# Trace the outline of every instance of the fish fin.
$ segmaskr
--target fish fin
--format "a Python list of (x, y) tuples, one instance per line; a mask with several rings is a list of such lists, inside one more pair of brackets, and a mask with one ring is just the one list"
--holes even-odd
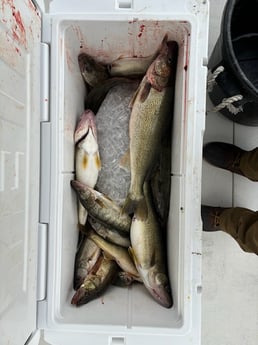
[(134, 217), (138, 220), (142, 221), (146, 221), (148, 214), (148, 210), (146, 201), (144, 196), (144, 198), (140, 200), (137, 204), (135, 211)]
[(108, 253), (104, 251), (103, 252), (103, 257), (108, 260), (114, 260), (114, 257)]
[(79, 233), (80, 233), (84, 234), (86, 231), (85, 226), (79, 223), (78, 222), (78, 227)]
[(141, 83), (140, 83), (133, 95), (131, 99), (129, 104), (129, 108), (132, 109), (134, 103), (139, 92), (141, 87)]
[(86, 222), (88, 213), (87, 211), (80, 201), (78, 201), (78, 212), (79, 224), (82, 226), (84, 226)]
[(97, 198), (96, 200), (95, 198), (95, 203), (96, 203), (102, 208), (107, 208), (107, 207), (103, 201)]
[(151, 84), (148, 80), (146, 76), (144, 76), (144, 77), (141, 83), (140, 83), (132, 97), (132, 98), (129, 104), (129, 108), (132, 108), (136, 99), (137, 95), (141, 92), (140, 97), (140, 102), (142, 102), (143, 103), (147, 98), (149, 94), (151, 88)]
[(134, 263), (136, 267), (139, 266), (139, 263), (134, 252), (133, 248), (130, 246), (128, 249), (129, 254), (133, 260)]
[(119, 165), (123, 168), (124, 168), (128, 171), (130, 171), (130, 149), (128, 149), (121, 157), (119, 161)]
[(140, 102), (143, 103), (145, 102), (148, 96), (152, 86), (150, 82), (146, 80), (146, 83), (145, 81), (144, 86), (141, 91), (140, 98)]
[(134, 213), (134, 215), (137, 220), (144, 221), (146, 220), (148, 215), (148, 211), (146, 202), (145, 197), (144, 197), (139, 200), (132, 199), (130, 192), (128, 195), (122, 208), (122, 213), (125, 213), (130, 214)]

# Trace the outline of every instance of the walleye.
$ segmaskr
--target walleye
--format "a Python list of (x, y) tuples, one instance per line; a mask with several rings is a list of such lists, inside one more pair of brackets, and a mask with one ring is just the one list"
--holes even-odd
[(134, 57), (120, 58), (112, 62), (112, 63), (107, 66), (107, 68), (111, 77), (138, 77), (144, 75), (150, 65), (156, 57), (157, 53), (154, 54), (147, 57)]
[(117, 264), (113, 261), (107, 258), (103, 255), (101, 255), (91, 271), (86, 277), (81, 285), (74, 295), (71, 301), (71, 304), (78, 306), (85, 304), (94, 299), (100, 296), (107, 288), (114, 279), (117, 273), (118, 269)]
[(85, 236), (84, 237), (84, 238), (81, 242), (75, 257), (74, 274), (74, 289), (77, 290), (83, 282), (83, 281), (92, 269), (97, 261), (101, 253), (101, 249), (95, 244), (95, 242)]
[(129, 57), (121, 58), (121, 57), (112, 62), (111, 64), (107, 65), (108, 73), (109, 71), (110, 76), (125, 76), (136, 77), (143, 76), (146, 72), (152, 62), (155, 60), (164, 44), (167, 40), (167, 35), (165, 35), (160, 46), (158, 48), (154, 53), (146, 57)]
[[(95, 116), (91, 110), (85, 110), (81, 116), (78, 123), (74, 134), (74, 138), (76, 146), (75, 155), (75, 175), (77, 180), (83, 183), (88, 185), (93, 188), (97, 181), (99, 170), (101, 169), (101, 165), (98, 148), (97, 135), (97, 131), (95, 123)], [(78, 206), (78, 210), (79, 224), (83, 226), (86, 222), (87, 216), (87, 212), (85, 208), (84, 208), (79, 201)]]
[(78, 57), (78, 61), (80, 70), (83, 78), (86, 84), (90, 86), (91, 88), (96, 86), (101, 85), (102, 82), (109, 78), (109, 76), (106, 65), (96, 61), (93, 57), (85, 53), (81, 53)]
[(109, 227), (113, 227), (119, 231), (130, 232), (131, 218), (126, 214), (122, 214), (121, 208), (109, 198), (103, 194), (84, 184), (76, 180), (72, 180), (71, 183), (72, 188), (75, 190), (82, 204), (87, 210), (92, 217), (101, 223)]
[(175, 74), (178, 47), (176, 42), (166, 42), (165, 40), (158, 56), (149, 67), (132, 101), (132, 109), (129, 127), (130, 148), (131, 182), (127, 197), (123, 207), (123, 212), (132, 213), (137, 209), (137, 218), (143, 220), (147, 218), (147, 207), (143, 192), (143, 185), (145, 180), (149, 175), (157, 157), (164, 132), (171, 122), (172, 115), (173, 93), (173, 81)]
[(95, 231), (98, 234), (106, 240), (112, 243), (128, 248), (130, 245), (129, 233), (127, 232), (118, 231), (114, 228), (109, 227), (102, 225), (104, 224), (99, 223), (93, 219), (94, 218), (89, 217), (89, 222), (92, 227)]
[(169, 308), (173, 305), (169, 281), (166, 268), (166, 257), (164, 248), (162, 242), (161, 230), (155, 214), (154, 208), (152, 203), (149, 183), (146, 181), (144, 184), (144, 190), (148, 211), (147, 219), (143, 221), (139, 219), (135, 216), (132, 222), (130, 235), (132, 247), (131, 247), (130, 251), (134, 260), (135, 265), (144, 284), (147, 289), (156, 301), (164, 307)]
[(110, 243), (106, 241), (100, 236), (97, 234), (93, 232), (89, 233), (89, 238), (92, 240), (103, 250), (107, 257), (111, 258), (111, 259), (116, 261), (119, 266), (123, 271), (127, 272), (128, 275), (132, 277), (136, 280), (140, 280), (138, 271), (137, 271), (133, 262), (128, 252), (128, 250), (117, 245)]

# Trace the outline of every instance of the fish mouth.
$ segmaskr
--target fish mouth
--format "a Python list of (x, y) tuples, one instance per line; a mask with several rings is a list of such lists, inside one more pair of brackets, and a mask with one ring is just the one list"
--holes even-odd
[(70, 183), (72, 188), (77, 191), (83, 190), (85, 189), (85, 185), (77, 180), (71, 180), (71, 181)]
[(164, 307), (169, 308), (171, 308), (173, 304), (172, 298), (170, 294), (167, 290), (167, 289), (163, 287), (160, 287), (156, 288), (152, 288), (149, 290), (151, 294), (158, 303)]
[(84, 111), (80, 117), (74, 133), (74, 141), (76, 145), (80, 142), (85, 139), (85, 138), (89, 133), (90, 129), (91, 130), (94, 137), (97, 141), (97, 132), (95, 122), (95, 116), (93, 112), (89, 109), (88, 109)]
[(72, 298), (71, 303), (73, 305), (77, 306), (77, 307), (87, 303), (89, 302), (92, 297), (92, 300), (95, 296), (95, 295), (94, 291), (85, 291), (84, 287), (81, 285), (77, 291), (75, 293)]
[[(150, 269), (150, 271), (146, 274), (148, 275), (141, 276), (143, 280), (144, 285), (155, 300), (158, 303), (162, 306), (166, 308), (171, 308), (173, 304), (173, 300), (170, 287), (165, 274), (163, 273), (153, 274)], [(156, 281), (161, 277), (163, 281)]]

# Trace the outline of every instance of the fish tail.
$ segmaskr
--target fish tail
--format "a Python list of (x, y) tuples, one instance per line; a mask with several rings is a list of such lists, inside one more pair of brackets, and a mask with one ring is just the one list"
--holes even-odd
[(87, 218), (88, 213), (84, 206), (82, 205), (80, 201), (78, 203), (78, 215), (79, 223), (81, 226), (85, 226)]
[(145, 221), (148, 215), (148, 213), (147, 204), (144, 196), (143, 196), (140, 198), (134, 198), (131, 193), (128, 193), (128, 195), (123, 206), (122, 211), (124, 213), (130, 214), (134, 213), (135, 217), (139, 220)]

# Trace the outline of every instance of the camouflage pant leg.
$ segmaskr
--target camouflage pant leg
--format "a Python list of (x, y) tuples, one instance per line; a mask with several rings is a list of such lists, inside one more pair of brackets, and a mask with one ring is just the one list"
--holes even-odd
[(234, 208), (230, 208), (223, 211), (220, 217), (220, 223), (221, 229), (229, 234), (237, 241), (241, 248), (245, 251), (254, 253), (258, 255), (258, 212), (252, 211), (245, 208), (236, 207)]
[(239, 163), (240, 164), (239, 166), (241, 170), (244, 174), (245, 176), (254, 181), (258, 181), (258, 147), (251, 151), (245, 152), (242, 156)]

